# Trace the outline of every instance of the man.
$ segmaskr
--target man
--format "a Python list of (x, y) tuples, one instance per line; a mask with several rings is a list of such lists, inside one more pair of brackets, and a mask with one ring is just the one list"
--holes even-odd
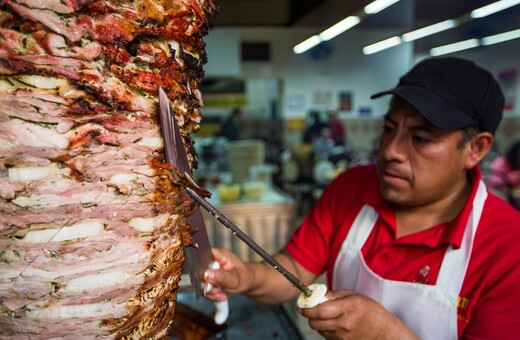
[(309, 112), (309, 124), (306, 128), (303, 134), (302, 141), (303, 143), (312, 144), (314, 139), (318, 137), (320, 132), (323, 128), (328, 125), (322, 121), (320, 115), (318, 111), (313, 110)]
[[(520, 335), (520, 257), (517, 250), (520, 240), (520, 214), (504, 201), (486, 190), (478, 165), (491, 147), (496, 129), (501, 119), (504, 100), (500, 87), (490, 73), (469, 61), (453, 58), (435, 58), (422, 61), (401, 79), (396, 88), (372, 96), (393, 95), (388, 112), (384, 118), (376, 165), (353, 168), (340, 175), (327, 188), (282, 252), (276, 255), (277, 260), (306, 284), (313, 282), (321, 273), (326, 272), (329, 287), (328, 300), (313, 308), (300, 310), (301, 314), (309, 318), (309, 325), (325, 337), (332, 339), (360, 338), (413, 339), (511, 339)], [(229, 293), (242, 293), (264, 303), (281, 303), (297, 295), (298, 291), (277, 272), (262, 263), (243, 263), (227, 250), (215, 250), (215, 256), (223, 270), (207, 271), (207, 280)], [(223, 292), (214, 288), (207, 297), (216, 300), (223, 299)]]

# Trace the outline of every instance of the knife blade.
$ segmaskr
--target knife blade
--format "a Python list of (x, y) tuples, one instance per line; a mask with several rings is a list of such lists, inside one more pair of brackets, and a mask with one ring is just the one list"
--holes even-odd
[[(205, 285), (203, 276), (205, 271), (210, 268), (214, 260), (211, 251), (211, 247), (200, 208), (197, 207), (196, 211), (188, 217), (189, 224), (199, 229), (192, 234), (193, 246), (185, 247), (185, 255), (187, 267), (192, 285), (194, 286), (198, 297), (204, 294)], [(191, 169), (189, 163), (184, 147), (177, 122), (171, 111), (170, 102), (164, 90), (159, 87), (159, 100), (161, 129), (164, 141), (164, 149), (166, 161), (177, 169), (182, 174), (192, 175)], [(176, 180), (180, 180), (175, 172), (172, 172)]]
[[(169, 140), (165, 139), (165, 152), (167, 161), (179, 170), (180, 173), (191, 175), (191, 171), (181, 138), (177, 123), (171, 112), (168, 97), (162, 88), (159, 88), (159, 97), (161, 120), (161, 126), (163, 130), (163, 136)], [(311, 296), (313, 292), (277, 261), (240, 229), (212, 205), (201, 196), (191, 187), (187, 186), (186, 191), (190, 196), (222, 224), (229, 229), (247, 245), (289, 281), (306, 296)], [(193, 266), (190, 270), (190, 279), (193, 271), (192, 283), (199, 285), (202, 278), (202, 286), (204, 285), (203, 276), (205, 270), (211, 266), (212, 255), (209, 262), (207, 262), (207, 255), (202, 255), (189, 248), (185, 248), (192, 253), (193, 258), (189, 258), (187, 252), (187, 261), (189, 265)], [(205, 254), (209, 246), (209, 242), (200, 210), (201, 209), (197, 209), (196, 213), (189, 217), (195, 222), (202, 222), (203, 230), (199, 230), (196, 234), (203, 234), (203, 236), (199, 235), (201, 243), (198, 246), (197, 250), (201, 250)], [(172, 131), (174, 138), (171, 138)], [(200, 217), (195, 216), (200, 213)], [(211, 255), (210, 247), (209, 253)]]

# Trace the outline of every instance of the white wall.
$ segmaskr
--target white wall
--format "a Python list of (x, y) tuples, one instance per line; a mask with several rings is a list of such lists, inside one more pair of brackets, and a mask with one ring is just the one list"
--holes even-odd
[(211, 29), (209, 36), (205, 37), (206, 49), (208, 56), (208, 61), (204, 66), (204, 68), (206, 75), (217, 76), (229, 76), (240, 77), (242, 74), (240, 56), (240, 34), (238, 29), (231, 28)]
[[(411, 45), (404, 45), (393, 49), (385, 54), (366, 56), (361, 53), (361, 48), (369, 42), (375, 41), (388, 32), (371, 32), (361, 31), (351, 34), (344, 34), (329, 42), (331, 53), (328, 57), (321, 59), (313, 59), (310, 52), (299, 55), (292, 53), (292, 47), (314, 33), (314, 30), (302, 30), (279, 28), (244, 28), (239, 30), (238, 38), (235, 33), (223, 39), (229, 40), (241, 39), (243, 41), (268, 41), (271, 45), (272, 62), (250, 62), (241, 64), (241, 77), (248, 79), (281, 79), (283, 100), (282, 111), (285, 118), (304, 117), (311, 108), (327, 110), (338, 106), (338, 91), (352, 91), (355, 112), (360, 106), (370, 106), (375, 114), (381, 114), (386, 108), (386, 100), (371, 101), (369, 96), (377, 91), (395, 86), (399, 76), (406, 72), (412, 61)], [(223, 70), (219, 69), (220, 74), (214, 73), (214, 65), (221, 64), (234, 63), (233, 59), (241, 57), (232, 55), (232, 50), (223, 56), (220, 43), (215, 42), (225, 36), (217, 29), (213, 29), (206, 38), (208, 58), (213, 66), (206, 69), (206, 76), (222, 75)], [(316, 104), (313, 96), (318, 92), (331, 92), (333, 102), (326, 104)], [(303, 98), (303, 106), (299, 108), (292, 108), (287, 105), (287, 98), (298, 96)]]
[[(366, 30), (354, 29), (337, 37), (329, 42), (332, 54), (322, 59), (312, 59), (309, 52), (299, 55), (292, 53), (292, 47), (318, 31), (287, 28), (221, 28), (211, 30), (206, 38), (209, 64), (205, 66), (206, 76), (231, 76), (246, 79), (249, 103), (245, 110), (247, 114), (268, 117), (270, 110), (270, 102), (279, 92), (280, 96), (279, 112), (284, 119), (305, 117), (310, 109), (319, 109), (324, 110), (338, 107), (338, 91), (353, 91), (353, 113), (342, 117), (347, 123), (351, 119), (360, 120), (356, 113), (361, 106), (369, 106), (373, 113), (372, 117), (380, 117), (386, 110), (389, 97), (371, 101), (370, 94), (393, 87), (397, 82), (399, 77), (408, 71), (413, 64), (424, 56), (414, 56), (412, 43), (405, 44), (368, 56), (362, 54), (361, 47), (392, 35), (388, 30)], [(478, 48), (457, 53), (451, 55), (473, 60), (496, 75), (501, 71), (514, 68), (520, 72), (520, 38), (509, 42)], [(271, 62), (240, 62), (240, 45), (242, 41), (270, 42), (271, 46)], [(517, 80), (515, 109), (504, 114), (520, 124), (520, 80)], [(520, 132), (510, 126), (504, 132), (500, 129), (497, 138), (504, 146)], [(315, 104), (314, 99), (315, 92), (331, 92), (332, 102), (325, 104)], [(369, 146), (377, 131), (369, 135), (359, 134), (356, 145)], [(302, 98), (302, 107), (295, 108), (289, 106), (287, 98)]]

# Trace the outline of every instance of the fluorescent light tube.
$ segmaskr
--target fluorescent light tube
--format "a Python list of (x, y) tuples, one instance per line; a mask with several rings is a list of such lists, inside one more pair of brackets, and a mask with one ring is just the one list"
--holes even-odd
[(314, 35), (297, 45), (293, 48), (294, 53), (299, 54), (303, 53), (304, 52), (321, 43), (321, 39), (318, 35)]
[(480, 46), (479, 45), (479, 40), (477, 39), (471, 39), (467, 40), (454, 43), (433, 48), (430, 51), (430, 55), (435, 56), (444, 55), (442, 54), (447, 54), (463, 50), (472, 48)]
[(400, 0), (377, 0), (364, 7), (364, 12), (367, 14), (375, 14), (390, 6), (395, 3), (399, 1)]
[(501, 0), (474, 10), (470, 13), (470, 17), (473, 18), (481, 18), (495, 13), (516, 5), (520, 4), (520, 0)]
[(401, 38), (397, 36), (395, 36), (384, 40), (364, 47), (362, 52), (366, 55), (372, 54), (383, 50), (400, 44), (401, 42)]
[(356, 25), (360, 22), (360, 18), (357, 16), (349, 16), (332, 26), (320, 33), (319, 36), (322, 41), (327, 41), (333, 38), (351, 28)]
[(481, 39), (481, 44), (484, 45), (489, 45), (498, 43), (506, 41), (520, 38), (520, 29), (510, 31), (494, 35), (485, 37)]
[(404, 34), (401, 37), (403, 42), (408, 42), (416, 40), (436, 33), (455, 27), (457, 24), (456, 20), (449, 19), (432, 25), (430, 25)]

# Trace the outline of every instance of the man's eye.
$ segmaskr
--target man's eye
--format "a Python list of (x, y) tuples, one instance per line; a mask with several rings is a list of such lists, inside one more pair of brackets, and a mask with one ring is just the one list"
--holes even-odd
[(389, 133), (393, 131), (393, 128), (392, 127), (387, 125), (383, 125), (382, 128), (382, 132), (385, 133)]
[(427, 143), (429, 140), (428, 139), (421, 136), (413, 136), (414, 141), (418, 143)]

